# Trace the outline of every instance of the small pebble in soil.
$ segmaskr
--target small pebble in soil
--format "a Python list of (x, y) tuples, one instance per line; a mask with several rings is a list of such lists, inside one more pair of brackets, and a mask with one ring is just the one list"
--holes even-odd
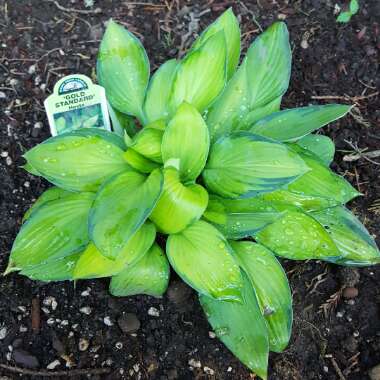
[(148, 315), (156, 317), (159, 317), (160, 315), (160, 313), (158, 309), (154, 307), (150, 307), (148, 310)]
[(200, 361), (194, 360), (196, 359), (191, 358), (188, 362), (189, 366), (193, 368), (201, 368), (202, 366)]
[(208, 331), (210, 332), (208, 333), (210, 338), (212, 339), (216, 338), (216, 334), (212, 331)]
[(79, 311), (84, 314), (89, 315), (91, 314), (92, 310), (92, 308), (88, 306), (85, 306), (81, 308), (80, 307)]
[(57, 358), (57, 360), (55, 360), (52, 362), (48, 364), (46, 368), (50, 370), (53, 370), (62, 364), (60, 362)]
[(107, 326), (113, 326), (113, 323), (110, 317), (109, 316), (105, 316), (103, 319), (104, 324)]
[(81, 292), (81, 295), (82, 297), (86, 297), (90, 295), (91, 288), (87, 288), (87, 289)]
[(358, 289), (354, 287), (346, 287), (343, 291), (343, 297), (346, 299), (352, 299), (357, 297), (359, 293)]
[(35, 356), (28, 352), (24, 350), (20, 349), (15, 349), (12, 355), (15, 362), (17, 364), (24, 367), (31, 368), (38, 368), (39, 366), (39, 362), (37, 358)]
[(4, 325), (3, 327), (0, 327), (0, 340), (3, 340), (7, 335), (7, 329)]
[(87, 350), (89, 346), (89, 342), (88, 340), (84, 338), (80, 338), (79, 341), (78, 346), (79, 350), (83, 352)]
[(133, 333), (139, 330), (141, 324), (139, 320), (135, 314), (131, 313), (124, 313), (123, 315), (118, 318), (117, 322), (119, 326), (120, 329), (125, 333)]
[(215, 374), (215, 372), (212, 368), (205, 366), (203, 369), (206, 374), (211, 375), (211, 376)]
[(371, 380), (380, 380), (380, 364), (376, 365), (376, 366), (369, 370), (369, 376)]
[(120, 350), (121, 349), (123, 348), (123, 343), (121, 342), (116, 342), (115, 345), (116, 349)]
[(230, 365), (227, 369), (227, 372), (232, 372), (232, 368)]

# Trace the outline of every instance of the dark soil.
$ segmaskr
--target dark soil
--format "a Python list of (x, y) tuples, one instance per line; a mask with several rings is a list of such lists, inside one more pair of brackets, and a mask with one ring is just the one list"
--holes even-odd
[[(0, 218), (0, 272), (5, 269), (12, 243), (20, 226), (23, 214), (48, 185), (45, 181), (28, 174), (20, 168), (23, 152), (50, 136), (42, 103), (60, 76), (75, 73), (94, 74), (97, 49), (104, 27), (104, 22), (111, 17), (123, 23), (142, 39), (154, 68), (168, 58), (183, 53), (195, 34), (231, 5), (241, 20), (245, 47), (263, 29), (279, 18), (285, 20), (289, 27), (294, 55), (291, 86), (284, 100), (284, 107), (290, 107), (335, 101), (356, 105), (352, 115), (324, 130), (337, 144), (335, 169), (355, 185), (365, 195), (350, 204), (374, 236), (380, 231), (380, 204), (375, 204), (380, 198), (379, 164), (362, 158), (349, 162), (343, 160), (344, 150), (365, 149), (371, 151), (380, 149), (379, 71), (380, 27), (380, 3), (376, 0), (362, 0), (360, 12), (346, 25), (335, 23), (334, 1), (326, 0), (280, 1), (264, 0), (238, 2), (217, 0), (199, 1), (170, 0), (143, 5), (119, 0), (95, 0), (94, 7), (84, 8), (85, 1), (0, 0), (0, 154)], [(0, 280), (0, 364), (36, 367), (35, 371), (44, 370), (52, 362), (60, 360), (54, 371), (87, 368), (109, 368), (109, 374), (87, 373), (90, 379), (253, 379), (248, 370), (217, 340), (209, 336), (210, 327), (202, 313), (194, 292), (183, 286), (173, 274), (168, 294), (161, 299), (140, 296), (117, 299), (107, 293), (108, 280), (102, 280), (44, 284), (13, 274)], [(311, 262), (285, 262), (294, 295), (294, 329), (291, 344), (283, 354), (270, 356), (270, 379), (284, 380), (293, 379), (368, 380), (368, 370), (380, 363), (380, 268), (347, 269), (323, 263)], [(124, 313), (134, 313), (142, 324), (135, 333), (122, 332), (117, 321)], [(359, 295), (348, 300), (341, 295), (344, 286), (356, 287)], [(16, 379), (19, 375), (0, 367), (0, 379)], [(152, 306), (159, 311), (159, 317), (147, 312)], [(58, 305), (46, 306), (50, 299), (54, 297)], [(83, 313), (83, 307), (92, 307), (89, 316)], [(82, 12), (65, 11), (62, 7), (73, 8)], [(27, 374), (25, 378), (39, 379), (41, 377)], [(41, 314), (38, 327), (38, 310)], [(73, 379), (85, 378), (77, 375)]]

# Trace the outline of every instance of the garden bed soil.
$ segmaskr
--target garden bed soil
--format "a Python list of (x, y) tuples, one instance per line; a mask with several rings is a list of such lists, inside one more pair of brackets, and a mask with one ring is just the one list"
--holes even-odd
[[(231, 5), (241, 21), (244, 47), (266, 27), (279, 18), (289, 26), (293, 55), (291, 85), (284, 99), (284, 108), (317, 103), (341, 102), (355, 105), (352, 114), (323, 130), (337, 145), (334, 169), (344, 176), (364, 194), (349, 205), (360, 217), (372, 234), (380, 236), (380, 158), (367, 159), (359, 154), (353, 162), (343, 160), (348, 151), (366, 149), (372, 152), (380, 147), (379, 73), (380, 25), (380, 3), (376, 0), (362, 1), (359, 13), (347, 24), (337, 24), (334, 15), (335, 1), (326, 0), (282, 1), (159, 1), (146, 4), (115, 0), (95, 1), (91, 8), (91, 1), (0, 0), (0, 201), (0, 272), (4, 271), (12, 243), (20, 227), (23, 214), (48, 186), (47, 182), (22, 170), (22, 153), (50, 136), (43, 103), (61, 75), (80, 73), (93, 76), (99, 40), (104, 30), (104, 22), (111, 17), (125, 25), (142, 39), (151, 60), (153, 69), (170, 57), (182, 55), (195, 35)], [(82, 379), (85, 373), (92, 379), (254, 379), (253, 375), (214, 337), (197, 301), (196, 295), (173, 274), (167, 295), (160, 299), (143, 296), (116, 298), (107, 293), (108, 280), (69, 282), (44, 284), (13, 274), (0, 280), (0, 379), (19, 378), (6, 366), (33, 367), (23, 375), (25, 379), (45, 378), (48, 364), (56, 371), (70, 371), (59, 378)], [(369, 380), (368, 370), (380, 364), (380, 268), (348, 269), (320, 262), (283, 261), (289, 276), (294, 298), (294, 327), (290, 345), (284, 354), (270, 354), (269, 371), (271, 380), (315, 379), (336, 380)], [(349, 294), (341, 292), (347, 286), (357, 289)]]

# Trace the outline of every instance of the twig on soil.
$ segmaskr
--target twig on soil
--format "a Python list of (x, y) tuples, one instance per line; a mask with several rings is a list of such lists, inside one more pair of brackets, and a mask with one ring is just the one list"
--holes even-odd
[(17, 373), (25, 375), (47, 377), (71, 377), (83, 375), (94, 375), (92, 376), (99, 375), (108, 373), (112, 370), (109, 368), (97, 368), (79, 369), (75, 369), (67, 371), (64, 370), (60, 371), (38, 370), (34, 370), (13, 366), (8, 365), (0, 363), (0, 368), (1, 368), (13, 373)]
[(321, 305), (319, 307), (319, 312), (323, 312), (326, 319), (327, 319), (332, 310), (334, 310), (337, 306), (342, 296), (343, 288), (342, 286), (338, 291), (331, 295), (328, 300)]
[(371, 159), (374, 158), (380, 157), (380, 150), (370, 151), (372, 152), (366, 152), (368, 148), (364, 148), (362, 149), (357, 146), (357, 144), (345, 139), (344, 141), (354, 150), (354, 153), (352, 153), (343, 157), (343, 161), (348, 162), (350, 162), (358, 160), (361, 158), (363, 158), (369, 162), (376, 165), (380, 165), (380, 162), (375, 161)]
[(340, 380), (346, 380), (346, 379), (338, 365), (336, 361), (332, 355), (326, 355), (326, 357), (329, 357), (336, 372)]
[(375, 200), (369, 208), (368, 206), (368, 210), (380, 215), (380, 199), (376, 200)]
[(372, 97), (379, 95), (379, 91), (373, 93), (372, 94), (360, 96), (356, 96), (352, 97), (347, 95), (341, 96), (330, 95), (322, 96), (312, 96), (311, 99), (322, 100), (336, 100), (351, 101), (355, 103), (359, 102), (357, 101), (365, 100)]
[(66, 8), (62, 6), (57, 2), (59, 1), (51, 0), (45, 0), (45, 2), (50, 2), (54, 4), (58, 9), (64, 12), (71, 13), (90, 14), (98, 14), (102, 12), (101, 8), (97, 8), (93, 10), (84, 10), (72, 8)]

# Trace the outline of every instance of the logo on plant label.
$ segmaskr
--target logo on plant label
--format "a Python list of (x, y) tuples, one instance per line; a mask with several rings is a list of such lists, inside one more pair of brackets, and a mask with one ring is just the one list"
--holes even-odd
[(48, 97), (44, 103), (48, 118), (51, 132), (53, 136), (81, 128), (99, 128), (111, 130), (107, 105), (104, 88), (98, 85), (93, 84), (90, 78), (80, 74), (76, 74), (67, 76), (59, 80), (54, 87), (53, 94)]

